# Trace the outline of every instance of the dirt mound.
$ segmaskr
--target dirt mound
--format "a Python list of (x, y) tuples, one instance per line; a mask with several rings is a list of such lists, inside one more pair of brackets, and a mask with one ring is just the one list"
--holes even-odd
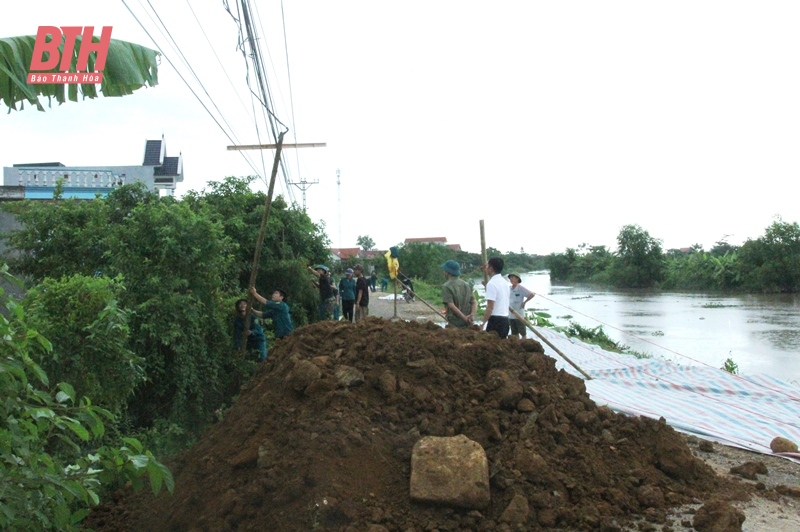
[[(558, 370), (536, 341), (501, 340), (481, 331), (444, 329), (432, 324), (396, 322), (372, 318), (356, 324), (326, 322), (300, 329), (270, 350), (269, 360), (260, 367), (223, 420), (208, 431), (201, 441), (170, 464), (176, 479), (174, 496), (119, 495), (117, 505), (106, 505), (93, 512), (88, 524), (96, 530), (353, 530), (464, 530), (529, 530), (559, 528), (591, 530), (619, 530), (638, 516), (657, 523), (665, 521), (668, 508), (717, 496), (726, 499), (736, 487), (718, 478), (707, 465), (693, 456), (681, 436), (663, 422), (619, 415), (590, 401), (582, 380)], [(410, 458), (413, 445), (424, 435), (447, 436), (463, 434), (481, 444), (489, 456), (492, 504), (481, 512), (413, 503), (409, 499)], [(503, 515), (509, 505), (517, 517), (527, 501), (524, 523), (507, 524)]]

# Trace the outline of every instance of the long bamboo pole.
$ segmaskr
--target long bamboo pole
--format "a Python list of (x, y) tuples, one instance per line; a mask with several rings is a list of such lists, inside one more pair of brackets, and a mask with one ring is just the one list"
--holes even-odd
[[(442, 313), (427, 301), (416, 293), (407, 285), (401, 281), (400, 284), (408, 290), (413, 296), (417, 298), (430, 308), (436, 315), (442, 318)], [(396, 305), (397, 298), (395, 294), (395, 307)], [(402, 274), (401, 273), (398, 269), (398, 274)]]
[(569, 358), (565, 355), (539, 332), (534, 327), (532, 323), (518, 313), (513, 308), (509, 308), (510, 312), (512, 313), (537, 335), (537, 336), (567, 362), (583, 375), (588, 380), (592, 380), (592, 377), (583, 370)]
[(486, 267), (488, 260), (487, 256), (485, 235), (484, 220), (480, 220), (480, 228), (481, 250), (482, 262), (483, 266), (484, 286), (488, 283), (488, 272), (486, 271)]
[(393, 320), (394, 320), (398, 319), (397, 312), (397, 285), (398, 281), (396, 276), (395, 276), (393, 285), (394, 289), (394, 296), (393, 300), (394, 308), (394, 313)]
[(283, 138), (286, 131), (280, 133), (277, 142), (275, 156), (266, 199), (254, 255), (253, 263), (249, 279), (245, 325), (242, 333), (243, 337), (240, 354), (243, 359), (246, 355), (247, 347), (247, 335), (250, 329), (253, 296), (249, 291), (249, 287), (254, 287), (256, 282), (261, 251), (264, 239), (272, 201), (276, 177), (281, 155)]

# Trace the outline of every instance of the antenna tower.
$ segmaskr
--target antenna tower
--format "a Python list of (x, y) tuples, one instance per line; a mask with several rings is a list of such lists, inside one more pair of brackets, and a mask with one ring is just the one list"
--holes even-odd
[(338, 213), (339, 221), (338, 219), (339, 239), (339, 247), (342, 248), (342, 236), (341, 213), (341, 200), (340, 177), (340, 170), (338, 169), (336, 170), (337, 182), (338, 206)]

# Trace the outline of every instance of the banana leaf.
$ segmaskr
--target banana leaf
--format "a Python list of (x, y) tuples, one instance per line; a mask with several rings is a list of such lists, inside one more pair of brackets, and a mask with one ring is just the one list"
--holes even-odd
[[(16, 37), (0, 38), (0, 100), (10, 111), (24, 108), (24, 102), (35, 105), (38, 110), (45, 111), (39, 97), (47, 97), (48, 107), (52, 107), (52, 100), (55, 99), (59, 105), (67, 100), (78, 101), (78, 92), (85, 98), (98, 98), (98, 86), (93, 84), (28, 84), (27, 82), (36, 36), (18, 36)], [(128, 95), (146, 85), (153, 86), (157, 85), (158, 66), (160, 54), (155, 50), (122, 40), (111, 39), (99, 91), (105, 96), (112, 97)], [(77, 37), (72, 55), (70, 72), (74, 73), (82, 39)], [(96, 52), (89, 55), (88, 71), (93, 72)], [(99, 37), (93, 37), (93, 42), (99, 42)], [(63, 53), (63, 42), (59, 49)], [(56, 67), (51, 72), (59, 72)]]

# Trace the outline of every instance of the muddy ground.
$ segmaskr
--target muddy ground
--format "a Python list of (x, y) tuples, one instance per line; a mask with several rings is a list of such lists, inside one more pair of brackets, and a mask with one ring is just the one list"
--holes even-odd
[[(302, 328), (270, 350), (270, 357), (243, 389), (234, 407), (192, 448), (169, 462), (176, 481), (174, 496), (122, 492), (92, 513), (87, 525), (98, 531), (243, 530), (431, 531), (436, 530), (664, 530), (703, 529), (702, 521), (731, 524), (718, 530), (742, 530), (737, 510), (759, 499), (786, 509), (794, 505), (791, 489), (765, 485), (756, 474), (751, 482), (715, 469), (696, 455), (722, 456), (717, 448), (686, 439), (662, 421), (627, 417), (595, 405), (586, 394), (583, 381), (555, 369), (554, 360), (544, 355), (537, 341), (500, 340), (481, 331), (445, 329), (422, 320), (408, 322), (371, 318), (358, 324), (326, 322)], [(410, 455), (414, 444), (423, 435), (447, 436), (463, 434), (483, 445), (490, 463), (491, 505), (482, 511), (416, 504), (409, 500)], [(527, 503), (527, 510), (503, 515), (514, 497)], [(718, 500), (722, 511), (706, 519), (703, 504)]]

